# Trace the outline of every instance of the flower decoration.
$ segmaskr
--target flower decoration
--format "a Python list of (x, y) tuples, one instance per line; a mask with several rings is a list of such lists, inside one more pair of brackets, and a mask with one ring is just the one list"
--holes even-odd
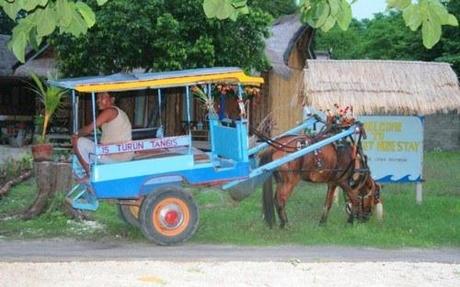
[(217, 114), (214, 107), (214, 101), (213, 97), (208, 97), (208, 95), (198, 86), (193, 86), (191, 89), (192, 93), (203, 105), (210, 115), (215, 115)]
[(326, 112), (327, 118), (329, 123), (333, 124), (338, 126), (347, 127), (353, 124), (356, 120), (354, 117), (353, 111), (353, 107), (351, 106), (340, 107), (338, 104), (334, 104), (335, 111), (334, 112), (328, 109)]

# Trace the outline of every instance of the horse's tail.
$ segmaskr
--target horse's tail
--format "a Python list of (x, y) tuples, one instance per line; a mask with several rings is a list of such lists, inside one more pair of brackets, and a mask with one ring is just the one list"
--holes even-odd
[[(275, 223), (275, 212), (274, 208), (273, 187), (272, 180), (274, 175), (270, 175), (263, 183), (262, 205), (263, 205), (264, 219), (271, 229)], [(269, 150), (261, 154), (260, 165), (263, 165), (272, 161), (272, 154), (274, 153)]]

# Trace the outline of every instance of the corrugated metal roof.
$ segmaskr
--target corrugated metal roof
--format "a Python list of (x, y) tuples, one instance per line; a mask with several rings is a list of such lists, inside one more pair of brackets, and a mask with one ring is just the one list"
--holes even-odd
[(242, 69), (234, 67), (219, 67), (215, 68), (207, 68), (165, 72), (147, 73), (120, 73), (104, 76), (85, 77), (77, 78), (64, 79), (56, 81), (48, 81), (52, 85), (70, 89), (74, 89), (81, 92), (91, 92), (118, 91), (139, 89), (173, 87), (191, 85), (202, 83), (217, 82), (233, 82), (245, 84), (259, 85), (263, 83), (263, 79), (259, 77), (251, 77), (244, 74)]

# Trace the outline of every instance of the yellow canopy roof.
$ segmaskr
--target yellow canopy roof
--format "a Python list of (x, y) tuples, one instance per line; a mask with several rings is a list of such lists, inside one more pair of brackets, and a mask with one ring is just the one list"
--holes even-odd
[(107, 76), (101, 76), (78, 78), (65, 79), (54, 81), (49, 81), (50, 84), (56, 86), (68, 89), (72, 89), (81, 92), (101, 92), (120, 91), (144, 89), (150, 89), (187, 86), (191, 85), (213, 83), (230, 83), (246, 85), (260, 86), (264, 82), (263, 78), (248, 76), (239, 68), (208, 68), (156, 73), (136, 73), (134, 74), (120, 73)]

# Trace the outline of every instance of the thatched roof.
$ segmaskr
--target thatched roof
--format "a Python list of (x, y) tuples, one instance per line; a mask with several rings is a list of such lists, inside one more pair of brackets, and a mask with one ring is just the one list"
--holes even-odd
[(12, 75), (12, 67), (17, 61), (17, 60), (13, 54), (7, 47), (7, 42), (9, 41), (10, 37), (9, 35), (1, 35), (0, 33), (0, 76), (8, 76)]
[(25, 63), (17, 68), (14, 73), (15, 76), (25, 77), (29, 77), (32, 72), (41, 77), (46, 78), (50, 75), (57, 75), (57, 72), (55, 60), (52, 58), (35, 58), (37, 59), (30, 60)]
[(322, 110), (332, 109), (335, 102), (340, 106), (353, 106), (355, 114), (383, 114), (387, 113), (408, 114), (429, 114), (437, 112), (445, 112), (455, 110), (460, 111), (460, 92), (458, 79), (448, 63), (397, 61), (361, 60), (308, 60), (306, 69), (304, 71), (304, 89), (303, 93), (309, 105)]
[(286, 77), (290, 77), (291, 70), (288, 65), (289, 56), (295, 46), (297, 40), (303, 36), (307, 31), (308, 27), (300, 22), (298, 15), (287, 15), (276, 20), (272, 26), (271, 31), (271, 36), (265, 41), (265, 52), (272, 67), (275, 72)]

